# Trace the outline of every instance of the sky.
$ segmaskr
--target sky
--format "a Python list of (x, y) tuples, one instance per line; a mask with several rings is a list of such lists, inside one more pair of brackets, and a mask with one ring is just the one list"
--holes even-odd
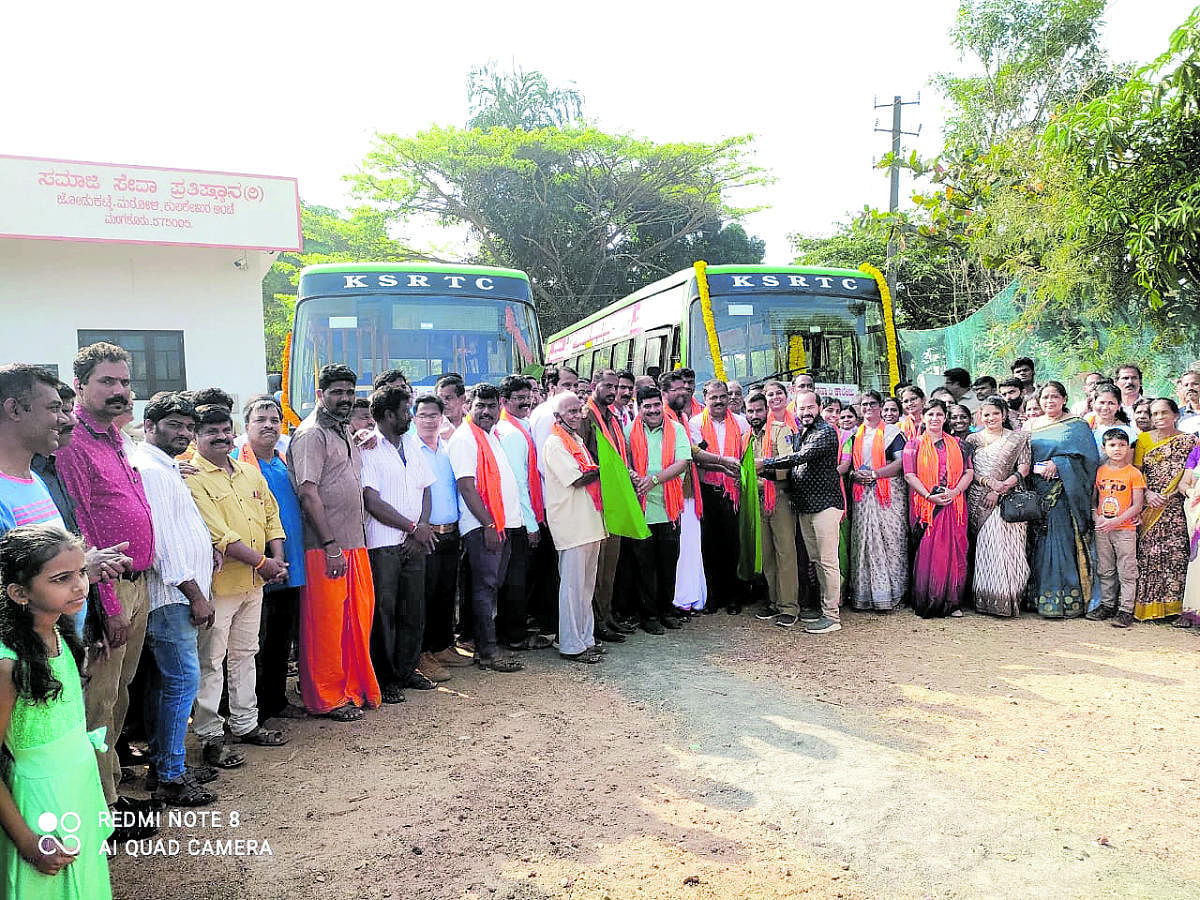
[[(554, 85), (572, 82), (585, 96), (587, 117), (602, 129), (666, 141), (714, 141), (730, 135), (755, 134), (755, 162), (775, 175), (773, 185), (729, 198), (736, 206), (769, 206), (743, 220), (748, 231), (767, 240), (766, 263), (791, 262), (790, 234), (828, 235), (849, 211), (888, 204), (888, 178), (872, 166), (889, 147), (890, 109), (873, 109), (898, 94), (921, 105), (904, 107), (904, 128), (921, 134), (903, 144), (927, 156), (937, 153), (944, 112), (930, 78), (939, 71), (966, 71), (947, 38), (958, 4), (953, 0), (727, 3), (612, 0), (605, 4), (517, 3), (278, 2), (258, 0), (191, 5), (119, 2), (102, 6), (69, 0), (55, 4), (52, 16), (40, 4), (16, 3), (4, 14), (10, 39), (0, 60), (0, 81), (7, 86), (0, 126), (0, 153), (84, 160), (296, 176), (304, 201), (343, 209), (355, 203), (342, 176), (356, 170), (377, 131), (410, 135), (432, 124), (461, 125), (467, 117), (466, 78), (470, 68), (490, 60), (543, 71)], [(1169, 34), (1193, 9), (1193, 0), (1112, 0), (1102, 39), (1113, 60), (1145, 62), (1165, 50)], [(443, 253), (470, 252), (462, 235), (432, 234), (423, 226), (400, 233), (418, 245), (435, 241)]]

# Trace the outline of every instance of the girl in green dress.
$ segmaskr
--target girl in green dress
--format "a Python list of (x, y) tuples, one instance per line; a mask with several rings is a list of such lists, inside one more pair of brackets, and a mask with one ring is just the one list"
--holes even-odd
[(73, 628), (73, 619), (86, 602), (88, 583), (82, 543), (58, 527), (41, 525), (17, 527), (0, 538), (0, 731), (4, 746), (0, 754), (3, 783), (0, 787), (0, 881), (4, 896), (29, 900), (81, 898), (96, 900), (112, 898), (107, 859), (102, 846), (113, 830), (104, 824), (107, 810), (98, 775), (95, 751), (105, 736), (86, 733), (80, 670), (84, 652)]

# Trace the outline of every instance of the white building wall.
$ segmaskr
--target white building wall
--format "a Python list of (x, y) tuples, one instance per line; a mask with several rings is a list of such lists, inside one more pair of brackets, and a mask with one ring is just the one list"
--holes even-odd
[(275, 258), (273, 253), (250, 250), (0, 238), (0, 362), (57, 363), (61, 379), (71, 382), (71, 363), (78, 349), (78, 329), (183, 330), (187, 388), (220, 386), (232, 393), (240, 405), (247, 397), (266, 390), (265, 354), (260, 283)]

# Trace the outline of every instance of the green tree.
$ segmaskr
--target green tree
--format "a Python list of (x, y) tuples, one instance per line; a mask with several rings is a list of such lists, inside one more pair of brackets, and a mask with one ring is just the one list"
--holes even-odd
[(501, 71), (494, 61), (471, 70), (468, 77), (469, 128), (484, 129), (495, 127), (529, 130), (546, 127), (563, 127), (577, 122), (582, 118), (583, 96), (574, 86), (553, 88), (540, 71), (527, 72), (516, 65), (511, 71)]
[(377, 261), (400, 261), (425, 258), (390, 236), (388, 219), (381, 211), (367, 207), (356, 208), (346, 217), (333, 209), (302, 203), (301, 214), (303, 245), (301, 252), (281, 254), (263, 280), (263, 308), (268, 372), (281, 371), (284, 341), (290, 329), (295, 307), (299, 270), (305, 266), (326, 262)]
[(732, 191), (768, 180), (747, 158), (751, 137), (736, 137), (713, 143), (658, 143), (578, 125), (569, 127), (525, 129), (495, 126), (486, 130), (434, 127), (410, 137), (379, 133), (360, 173), (351, 177), (357, 194), (399, 221), (422, 216), (446, 225), (466, 226), (479, 242), (479, 261), (523, 269), (530, 277), (544, 331), (559, 329), (622, 295), (633, 281), (645, 283), (668, 273), (684, 254), (682, 248), (707, 251), (702, 235), (722, 235), (714, 226), (749, 212), (727, 202)]

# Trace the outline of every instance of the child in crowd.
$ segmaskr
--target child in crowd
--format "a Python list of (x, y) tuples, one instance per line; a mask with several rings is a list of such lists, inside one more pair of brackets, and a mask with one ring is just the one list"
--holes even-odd
[(1112, 618), (1114, 627), (1126, 628), (1132, 624), (1138, 573), (1137, 550), (1137, 530), (1138, 518), (1142, 511), (1146, 482), (1143, 475), (1131, 462), (1132, 451), (1127, 433), (1121, 428), (1111, 428), (1103, 436), (1103, 450), (1108, 462), (1098, 468), (1094, 498), (1097, 571), (1101, 588), (1101, 605), (1085, 614), (1088, 619), (1099, 620)]
[(107, 809), (98, 774), (95, 747), (103, 744), (104, 735), (86, 733), (80, 669), (84, 656), (72, 619), (86, 601), (89, 587), (82, 542), (55, 525), (34, 525), (17, 527), (0, 538), (0, 729), (4, 742), (4, 783), (0, 790), (0, 823), (8, 839), (0, 839), (0, 866), (4, 898), (111, 898), (107, 859), (100, 847), (113, 830), (101, 824)]

